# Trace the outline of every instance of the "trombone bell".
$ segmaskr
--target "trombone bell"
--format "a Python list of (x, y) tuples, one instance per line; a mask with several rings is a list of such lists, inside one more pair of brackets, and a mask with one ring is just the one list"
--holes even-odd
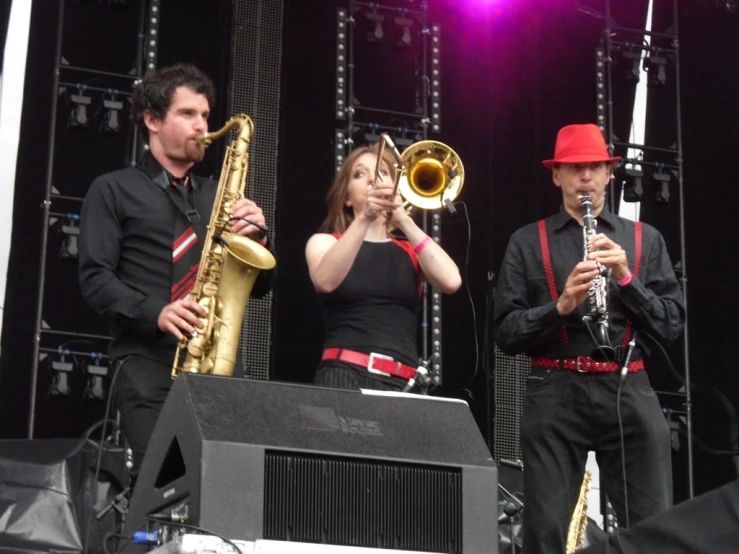
[(416, 208), (430, 210), (444, 208), (447, 200), (452, 201), (460, 194), (464, 181), (464, 168), (461, 160), (453, 149), (442, 142), (428, 140), (418, 142), (408, 146), (401, 155), (403, 168), (398, 185), (398, 189), (403, 199)]

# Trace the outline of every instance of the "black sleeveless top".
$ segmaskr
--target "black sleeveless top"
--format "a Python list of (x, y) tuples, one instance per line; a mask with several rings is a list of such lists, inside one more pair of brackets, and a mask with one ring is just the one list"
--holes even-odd
[(331, 293), (318, 293), (319, 303), (324, 322), (325, 334), (324, 348), (338, 347), (365, 353), (374, 352), (390, 356), (403, 363), (415, 367), (418, 363), (417, 334), (420, 303), (420, 276), (417, 256), (408, 242), (393, 240), (379, 242), (365, 241), (359, 251), (350, 271), (339, 287)]

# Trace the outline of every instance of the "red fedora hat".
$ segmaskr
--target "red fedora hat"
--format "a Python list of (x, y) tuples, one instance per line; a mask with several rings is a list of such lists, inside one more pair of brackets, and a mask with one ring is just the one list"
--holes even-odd
[(595, 124), (576, 124), (563, 127), (558, 133), (555, 148), (554, 159), (543, 161), (543, 165), (548, 168), (552, 168), (555, 164), (566, 163), (584, 163), (599, 162), (614, 163), (621, 160), (621, 156), (611, 157), (600, 129)]

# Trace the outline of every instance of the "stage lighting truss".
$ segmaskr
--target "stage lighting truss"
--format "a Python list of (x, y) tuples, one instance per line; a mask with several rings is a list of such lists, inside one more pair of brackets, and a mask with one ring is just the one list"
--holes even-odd
[[(427, 24), (427, 6), (424, 2), (420, 9), (384, 5), (380, 3), (355, 1), (350, 0), (349, 9), (337, 8), (335, 112), (337, 118), (349, 120), (350, 127), (357, 111), (381, 112), (391, 115), (418, 118), (424, 130), (436, 133), (441, 132), (441, 94), (440, 75), (441, 29), (439, 23)], [(366, 26), (366, 38), (372, 42), (379, 42), (390, 36), (394, 37), (397, 46), (408, 48), (414, 45), (413, 36), (413, 27), (420, 24), (421, 47), (423, 51), (424, 66), (419, 76), (421, 87), (423, 91), (422, 105), (418, 109), (418, 113), (407, 114), (355, 104), (351, 89), (353, 65), (353, 50), (354, 30), (357, 25)]]
[(104, 379), (109, 374), (109, 366), (102, 361), (107, 357), (104, 354), (96, 352), (91, 352), (88, 361), (86, 365), (87, 383), (82, 395), (84, 399), (105, 400)]
[[(430, 96), (431, 102), (430, 112), (431, 114), (431, 130), (437, 133), (441, 132), (441, 113), (440, 106), (441, 102), (440, 73), (440, 48), (441, 44), (440, 27), (438, 24), (433, 24), (423, 31), (430, 33), (431, 45), (431, 57)], [(423, 79), (428, 80), (428, 76), (424, 75)]]
[(336, 48), (336, 117), (342, 119), (346, 119), (347, 99), (347, 58), (348, 52), (347, 45), (348, 25), (350, 21), (348, 17), (346, 9), (339, 8), (337, 11)]
[(348, 147), (350, 138), (346, 130), (342, 129), (336, 129), (334, 142), (335, 150), (335, 155), (334, 159), (336, 172), (338, 172), (346, 156), (347, 148)]
[(161, 0), (150, 0), (148, 16), (148, 27), (145, 45), (145, 73), (148, 73), (156, 69), (157, 61), (159, 33), (160, 13), (160, 6)]
[(603, 48), (596, 48), (596, 97), (597, 119), (597, 124), (607, 140), (606, 127), (606, 120), (607, 116), (606, 105), (606, 80), (605, 76), (606, 68), (605, 54)]

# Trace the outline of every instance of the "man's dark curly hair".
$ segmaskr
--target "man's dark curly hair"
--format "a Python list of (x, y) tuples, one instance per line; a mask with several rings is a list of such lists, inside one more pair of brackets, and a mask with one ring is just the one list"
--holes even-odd
[(211, 109), (215, 102), (215, 88), (211, 79), (202, 71), (193, 65), (185, 64), (178, 64), (162, 68), (145, 76), (140, 84), (134, 89), (132, 98), (131, 119), (146, 136), (147, 130), (144, 120), (144, 113), (149, 112), (160, 119), (164, 118), (171, 104), (173, 95), (176, 89), (181, 86), (185, 86), (195, 92), (206, 96)]

